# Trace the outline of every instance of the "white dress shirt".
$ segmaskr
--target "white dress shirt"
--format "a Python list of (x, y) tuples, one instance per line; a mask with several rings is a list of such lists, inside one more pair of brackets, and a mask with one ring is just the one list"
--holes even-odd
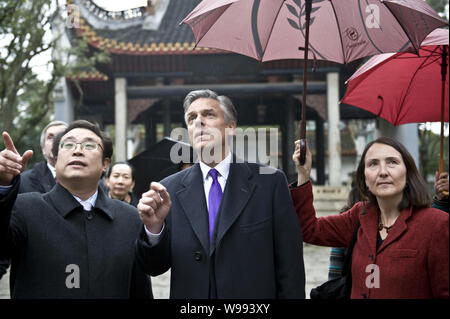
[[(221, 162), (214, 167), (218, 172), (218, 181), (222, 189), (222, 192), (224, 192), (226, 183), (229, 173), (230, 168), (230, 164), (232, 160), (232, 156), (231, 151)], [(203, 183), (207, 205), (207, 208), (209, 208), (209, 193), (213, 180), (213, 178), (208, 174), (211, 167), (207, 165), (200, 161), (199, 162), (203, 177)], [(161, 232), (158, 234), (152, 234), (145, 226), (144, 228), (148, 238), (151, 245), (155, 245), (159, 242), (160, 236), (165, 226), (164, 222)]]
[(47, 162), (47, 166), (49, 169), (54, 179), (55, 177), (56, 179), (56, 171), (54, 167), (52, 166)]
[[(217, 178), (222, 190), (222, 194), (224, 192), (227, 179), (229, 174), (230, 164), (232, 160), (232, 155), (230, 152), (227, 157), (214, 167), (218, 172), (218, 176)], [(211, 169), (211, 167), (207, 165), (202, 162), (199, 162), (202, 173), (204, 186), (205, 196), (207, 204), (207, 208), (209, 209), (209, 193), (213, 180), (213, 178), (208, 174)]]
[(83, 206), (84, 210), (89, 211), (93, 210), (92, 209), (95, 205), (98, 194), (98, 189), (91, 197), (86, 200), (82, 200), (78, 197), (72, 194), (73, 197)]

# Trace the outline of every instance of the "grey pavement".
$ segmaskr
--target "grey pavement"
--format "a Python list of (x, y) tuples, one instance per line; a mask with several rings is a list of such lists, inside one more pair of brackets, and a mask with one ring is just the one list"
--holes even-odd
[[(330, 248), (317, 246), (304, 243), (303, 247), (304, 249), (304, 258), (306, 282), (305, 292), (308, 299), (309, 299), (310, 290), (328, 280), (328, 276), (329, 256)], [(157, 277), (152, 277), (152, 284), (154, 296), (157, 299), (165, 299), (169, 298), (170, 270), (164, 274)]]
[[(308, 299), (309, 297), (310, 290), (314, 287), (319, 285), (327, 280), (329, 260), (329, 255), (330, 247), (322, 247), (311, 245), (304, 243), (304, 256), (306, 279), (306, 295)], [(169, 295), (170, 275), (170, 271), (156, 277), (152, 277), (152, 284), (154, 296), (157, 299), (168, 299)], [(9, 271), (0, 281), (0, 299), (10, 299), (9, 288)]]
[(8, 272), (4, 275), (0, 281), (0, 299), (8, 299), (10, 298), (9, 287), (9, 270), (8, 268)]

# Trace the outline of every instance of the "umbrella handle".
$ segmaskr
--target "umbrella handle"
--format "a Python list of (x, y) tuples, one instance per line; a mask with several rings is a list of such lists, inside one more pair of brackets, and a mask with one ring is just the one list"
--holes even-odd
[(300, 139), (300, 150), (299, 161), (300, 165), (304, 165), (306, 160), (306, 139)]
[(300, 148), (299, 163), (301, 166), (305, 164), (306, 158), (306, 121), (302, 120), (300, 122)]

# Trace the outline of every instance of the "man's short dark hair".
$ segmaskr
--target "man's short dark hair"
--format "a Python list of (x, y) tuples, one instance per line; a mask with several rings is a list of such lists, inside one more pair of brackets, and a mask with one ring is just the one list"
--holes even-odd
[(80, 128), (90, 130), (100, 138), (102, 142), (103, 150), (103, 154), (102, 159), (104, 162), (105, 158), (111, 158), (113, 151), (113, 145), (111, 139), (104, 134), (100, 129), (99, 126), (88, 121), (84, 120), (77, 120), (70, 123), (68, 127), (62, 132), (55, 137), (52, 150), (53, 156), (57, 158), (59, 150), (62, 137), (70, 131), (74, 129)]
[(131, 170), (132, 180), (135, 181), (135, 170), (133, 166), (128, 162), (124, 161), (120, 162), (116, 162), (109, 167), (107, 173), (106, 172), (106, 177), (109, 178), (111, 174), (114, 167), (115, 166), (119, 164), (123, 164), (129, 166)]

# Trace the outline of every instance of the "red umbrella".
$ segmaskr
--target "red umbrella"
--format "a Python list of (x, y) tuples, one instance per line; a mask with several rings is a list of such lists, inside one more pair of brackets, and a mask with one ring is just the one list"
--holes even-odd
[[(261, 61), (284, 59), (304, 59), (302, 116), (300, 124), (300, 135), (304, 147), (306, 131), (306, 105), (307, 61), (310, 50), (314, 59), (346, 63), (367, 56), (386, 52), (417, 51), (422, 40), (433, 30), (448, 24), (422, 0), (269, 0), (204, 0), (181, 22), (187, 24), (192, 28), (197, 46), (221, 49), (246, 55)], [(300, 159), (303, 163), (305, 151), (303, 147)], [(305, 53), (300, 54), (299, 49)]]
[(367, 110), (385, 119), (394, 125), (409, 123), (441, 121), (441, 146), (439, 171), (443, 171), (443, 135), (444, 121), (449, 122), (449, 99), (448, 95), (449, 85), (448, 60), (449, 30), (437, 29), (431, 33), (423, 42), (418, 55), (406, 53), (383, 54), (372, 57), (353, 74), (347, 82), (346, 92), (341, 102)]

